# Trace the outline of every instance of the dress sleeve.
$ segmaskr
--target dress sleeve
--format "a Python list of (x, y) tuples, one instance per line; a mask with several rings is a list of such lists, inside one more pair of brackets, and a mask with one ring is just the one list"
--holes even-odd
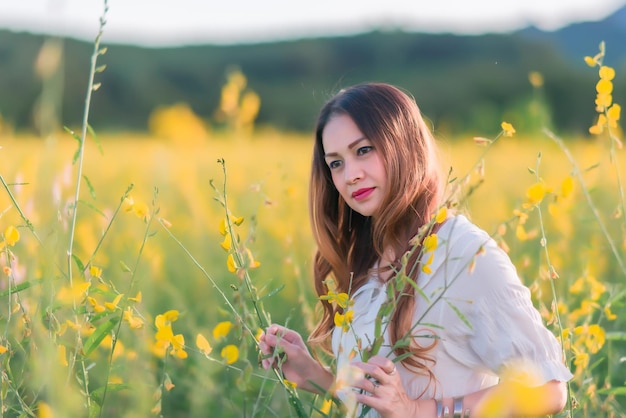
[(554, 335), (546, 328), (540, 315), (533, 305), (529, 289), (520, 281), (515, 268), (507, 254), (483, 231), (478, 230), (465, 235), (449, 248), (448, 260), (454, 260), (448, 271), (448, 287), (444, 294), (440, 311), (440, 323), (444, 327), (441, 333), (441, 343), (450, 356), (468, 367), (501, 376), (503, 370), (530, 363), (534, 366), (539, 385), (551, 380), (568, 381), (573, 376), (564, 364), (561, 346)]

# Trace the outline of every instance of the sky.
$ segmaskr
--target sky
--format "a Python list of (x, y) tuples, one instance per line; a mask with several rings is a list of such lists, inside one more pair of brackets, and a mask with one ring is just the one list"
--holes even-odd
[[(330, 36), (355, 33), (378, 29), (402, 29), (419, 32), (470, 34), (510, 31), (533, 25), (545, 30), (554, 30), (574, 22), (600, 20), (626, 4), (626, 0), (342, 0), (322, 0), (310, 1), (286, 0), (108, 0), (107, 22), (103, 33), (103, 42), (132, 44), (148, 46), (166, 46), (200, 43), (224, 44), (260, 42), (319, 36)], [(95, 39), (106, 0), (0, 0), (0, 28), (38, 33), (47, 33), (91, 40)]]

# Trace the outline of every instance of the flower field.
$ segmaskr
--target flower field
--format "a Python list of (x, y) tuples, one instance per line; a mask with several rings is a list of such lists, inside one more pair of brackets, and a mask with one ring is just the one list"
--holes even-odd
[[(341, 409), (328, 400), (301, 391), (277, 372), (261, 370), (256, 342), (260, 331), (271, 322), (286, 324), (308, 335), (316, 318), (316, 299), (311, 282), (311, 261), (314, 249), (309, 227), (307, 196), (312, 137), (268, 130), (252, 130), (251, 122), (259, 106), (258, 99), (248, 95), (244, 123), (197, 138), (194, 133), (167, 139), (148, 133), (97, 133), (85, 124), (83, 133), (63, 132), (40, 138), (0, 129), (0, 302), (0, 417), (144, 417), (339, 416)], [(590, 128), (591, 138), (561, 138), (549, 131), (526, 133), (504, 121), (492, 139), (479, 132), (456, 138), (440, 138), (441, 162), (450, 173), (448, 185), (460, 198), (450, 203), (450, 209), (465, 211), (509, 253), (543, 318), (561, 342), (565, 360), (575, 376), (569, 385), (570, 401), (561, 416), (617, 417), (626, 414), (626, 226), (624, 189), (625, 159), (621, 146), (620, 109), (611, 96), (614, 70), (602, 65), (602, 53), (585, 60), (599, 75), (596, 104), (598, 122)]]

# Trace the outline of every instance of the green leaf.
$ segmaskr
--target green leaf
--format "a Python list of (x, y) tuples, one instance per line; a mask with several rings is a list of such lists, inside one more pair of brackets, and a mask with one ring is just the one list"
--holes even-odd
[(75, 164), (78, 160), (80, 156), (80, 146), (75, 152), (72, 159), (72, 164)]
[(123, 272), (130, 273), (132, 270), (123, 262), (125, 261), (120, 261), (119, 263), (121, 268)]
[[(88, 124), (87, 127), (88, 131), (92, 136), (94, 139), (99, 150), (101, 155), (103, 155), (104, 154), (103, 149), (100, 142), (99, 141), (98, 137), (95, 132), (91, 125)], [(104, 67), (106, 67), (106, 65), (101, 66)]]
[(83, 346), (83, 352), (86, 357), (95, 350), (102, 341), (113, 329), (119, 321), (119, 317), (116, 316), (103, 323), (88, 337)]
[(116, 392), (127, 389), (131, 389), (132, 387), (131, 385), (122, 383), (111, 383), (106, 386), (101, 387), (91, 392), (91, 397), (98, 405), (102, 405), (102, 399), (106, 390), (107, 393), (112, 392)]
[(15, 286), (10, 287), (10, 288), (0, 292), (0, 297), (3, 296), (8, 296), (6, 295), (17, 293), (23, 290), (25, 290), (29, 288), (33, 285), (37, 285), (41, 284), (41, 280), (39, 280), (39, 281), (35, 283), (31, 282), (23, 282)]
[(622, 387), (607, 388), (601, 389), (598, 390), (598, 393), (605, 395), (611, 395), (626, 396), (626, 387), (622, 386)]
[(98, 418), (100, 415), (101, 407), (98, 403), (94, 402), (89, 405), (89, 412), (88, 417), (91, 418)]
[(80, 144), (82, 141), (79, 135), (74, 132), (74, 131), (69, 128), (65, 126), (64, 125), (64, 130), (68, 133)]
[(79, 202), (87, 206), (94, 211), (99, 214), (103, 217), (106, 218), (106, 214), (89, 202), (82, 200), (79, 201)]
[(74, 254), (72, 254), (72, 257), (82, 275), (83, 272), (84, 274), (85, 268), (85, 267), (81, 260)]
[(430, 304), (430, 300), (426, 294), (423, 291), (417, 284), (416, 282), (409, 277), (404, 275), (403, 280), (406, 280), (414, 289), (426, 302)]
[(473, 330), (473, 326), (471, 324), (462, 312), (454, 305), (447, 300), (446, 301), (446, 302), (454, 311), (457, 315), (469, 328)]
[(277, 294), (285, 288), (285, 284), (282, 284), (282, 285), (268, 293), (268, 294), (261, 297), (258, 301), (262, 301), (270, 298)]
[(95, 190), (91, 182), (87, 176), (83, 175), (83, 179), (84, 179), (86, 183), (90, 194), (93, 199), (96, 200), (96, 195)]
[(610, 332), (606, 333), (606, 337), (605, 335), (606, 340), (621, 341), (626, 341), (626, 332), (614, 331), (615, 332)]

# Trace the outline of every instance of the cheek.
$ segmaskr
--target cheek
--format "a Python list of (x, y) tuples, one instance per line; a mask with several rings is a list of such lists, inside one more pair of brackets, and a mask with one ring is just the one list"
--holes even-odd
[(341, 193), (341, 185), (340, 176), (337, 172), (333, 171), (331, 173), (331, 177), (334, 188)]

